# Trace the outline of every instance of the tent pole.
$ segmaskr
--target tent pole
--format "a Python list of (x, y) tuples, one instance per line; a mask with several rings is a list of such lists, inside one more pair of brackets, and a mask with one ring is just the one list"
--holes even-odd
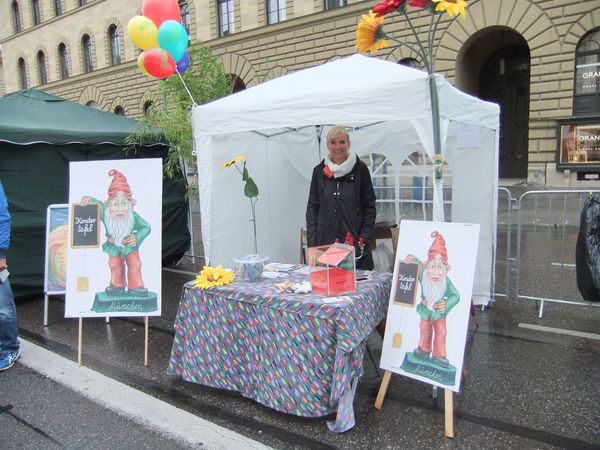
[(188, 229), (190, 233), (191, 238), (190, 249), (190, 254), (186, 253), (183, 257), (189, 257), (194, 265), (196, 263), (195, 244), (195, 240), (194, 227), (192, 207), (191, 199), (189, 195), (189, 184), (187, 178), (187, 166), (185, 161), (181, 156), (180, 160), (180, 164), (187, 193), (188, 193)]
[(440, 117), (439, 110), (439, 101), (437, 93), (437, 87), (434, 73), (430, 73), (428, 78), (432, 116), (432, 125), (434, 148), (434, 156), (433, 160), (434, 166), (434, 175), (433, 179), (434, 185), (433, 208), (433, 220), (442, 222), (445, 220), (444, 215), (443, 172), (442, 171), (443, 157), (441, 149)]

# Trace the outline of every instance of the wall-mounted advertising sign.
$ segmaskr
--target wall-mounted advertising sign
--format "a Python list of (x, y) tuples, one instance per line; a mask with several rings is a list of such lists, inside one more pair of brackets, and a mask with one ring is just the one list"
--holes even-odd
[(576, 94), (594, 94), (598, 92), (598, 87), (600, 83), (600, 63), (591, 63), (587, 64), (579, 64), (576, 68)]
[(558, 120), (557, 169), (562, 170), (566, 169), (577, 170), (600, 170), (600, 118), (588, 118), (584, 119), (576, 119)]

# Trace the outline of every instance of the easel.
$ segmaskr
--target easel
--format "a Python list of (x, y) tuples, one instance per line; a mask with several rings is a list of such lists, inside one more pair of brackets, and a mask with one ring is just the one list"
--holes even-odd
[[(464, 353), (449, 355), (458, 367), (452, 365), (446, 356), (445, 333), (441, 342), (432, 341), (433, 333), (424, 334), (423, 325), (432, 328), (434, 320), (444, 319), (441, 326), (445, 326), (445, 315), (451, 309), (460, 304), (460, 313), (455, 323), (456, 333), (453, 349), (457, 350), (467, 332), (469, 312), (464, 298), (471, 298), (472, 292), (470, 288), (474, 275), (480, 226), (471, 224), (430, 223), (419, 221), (402, 221), (399, 234), (406, 233), (415, 237), (416, 241), (406, 243), (398, 241), (384, 338), (381, 363), (384, 373), (374, 406), (377, 409), (381, 409), (389, 384), (392, 372), (402, 374), (433, 385), (433, 397), (437, 398), (438, 388), (444, 389), (444, 434), (446, 438), (454, 438), (453, 391), (452, 386), (459, 387), (462, 373), (459, 369), (464, 366)], [(471, 278), (465, 282), (464, 290), (460, 291), (447, 279), (440, 297), (434, 297), (434, 303), (443, 298), (443, 304), (427, 304), (426, 297), (417, 293), (418, 286), (425, 281), (440, 283), (432, 278), (435, 273), (438, 279), (446, 276), (450, 267), (446, 260), (446, 245), (453, 243), (453, 250), (457, 250), (456, 242), (459, 236), (466, 260), (461, 263), (470, 271), (464, 273)], [(423, 269), (424, 265), (410, 251), (418, 250), (423, 244), (427, 244), (427, 263), (432, 262), (432, 268)], [(419, 333), (418, 348), (413, 341), (409, 345), (415, 351), (406, 351), (407, 346), (403, 333), (407, 333), (410, 339), (416, 339), (415, 331)], [(433, 311), (440, 306), (444, 309), (436, 319)], [(402, 324), (404, 314), (408, 314), (412, 321)], [(435, 268), (436, 263), (445, 267), (440, 270)], [(451, 236), (452, 240), (446, 241), (443, 236)], [(435, 357), (436, 348), (441, 356)], [(468, 305), (472, 312), (472, 304), (470, 300)], [(415, 317), (419, 322), (417, 331)], [(390, 321), (396, 325), (390, 328)], [(399, 255), (407, 255), (401, 260)], [(434, 242), (429, 243), (430, 236)]]
[[(453, 411), (453, 391), (444, 388), (445, 393), (444, 398), (445, 422), (445, 438), (454, 438)], [(392, 372), (385, 370), (380, 387), (374, 406), (376, 409), (380, 410), (387, 391)]]
[[(110, 161), (87, 163), (72, 162), (70, 166), (71, 182), (69, 197), (82, 200), (70, 202), (68, 271), (70, 280), (65, 301), (65, 317), (78, 317), (77, 365), (82, 366), (83, 344), (83, 317), (105, 316), (107, 325), (111, 316), (144, 316), (144, 366), (148, 367), (149, 316), (160, 314), (160, 283), (156, 293), (146, 287), (141, 279), (139, 248), (143, 240), (150, 235), (151, 228), (159, 224), (159, 209), (149, 212), (148, 223), (132, 211), (137, 202), (131, 195), (129, 183), (119, 168), (129, 168), (138, 177), (137, 182), (142, 183), (147, 176), (157, 181), (162, 179), (162, 161), (158, 157), (136, 161)], [(109, 166), (108, 176), (113, 177), (108, 188), (109, 198), (104, 202), (81, 191), (90, 187), (84, 180), (97, 177), (98, 170), (104, 172)], [(101, 273), (97, 268), (100, 244), (100, 232), (103, 224), (107, 238), (101, 249), (109, 255), (110, 283), (107, 287), (94, 276), (91, 281), (88, 275)], [(133, 221), (122, 233), (112, 229), (108, 220), (109, 216), (116, 220), (122, 220), (128, 214)], [(162, 184), (152, 182), (153, 188), (146, 189), (146, 200), (153, 202), (162, 197)], [(159, 241), (150, 246), (156, 262), (159, 254)], [(155, 276), (160, 266), (155, 263), (153, 268)], [(86, 255), (87, 250), (96, 255)]]
[[(453, 415), (453, 398), (452, 391), (448, 389), (444, 389), (445, 393), (445, 437), (450, 438), (454, 438)], [(411, 264), (413, 261), (396, 260), (394, 271), (394, 279), (398, 279), (398, 272), (404, 274), (404, 279), (412, 278), (413, 280), (418, 278), (418, 269), (415, 264)], [(407, 285), (405, 294), (401, 294), (397, 295), (397, 286), (392, 287), (393, 293), (392, 300), (396, 303), (406, 304), (406, 306), (414, 307), (416, 300), (416, 289), (410, 289)], [(381, 409), (389, 384), (392, 373), (390, 370), (385, 370), (377, 397), (374, 406), (377, 410)], [(436, 398), (437, 396), (438, 387), (433, 385), (433, 397)]]
[[(149, 327), (149, 317), (144, 315), (144, 367), (148, 367), (149, 362), (148, 355)], [(82, 365), (83, 334), (83, 318), (79, 317), (78, 336), (78, 340), (77, 363), (80, 368)], [(107, 316), (106, 320), (107, 324), (109, 319)]]
[(44, 327), (48, 325), (49, 295), (64, 295), (66, 292), (66, 284), (61, 286), (51, 285), (50, 281), (53, 271), (62, 270), (66, 269), (63, 267), (56, 267), (57, 261), (50, 257), (50, 248), (52, 244), (51, 239), (51, 232), (61, 226), (68, 227), (68, 218), (69, 204), (52, 204), (47, 207), (46, 222), (45, 256), (44, 269), (44, 300), (43, 323)]

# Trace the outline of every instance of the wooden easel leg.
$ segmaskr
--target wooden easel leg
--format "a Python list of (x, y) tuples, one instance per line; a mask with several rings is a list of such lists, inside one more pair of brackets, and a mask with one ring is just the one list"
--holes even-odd
[(386, 370), (384, 373), (383, 377), (377, 397), (374, 406), (377, 409), (381, 409), (383, 402), (385, 396), (387, 391), (392, 372)]
[(78, 353), (77, 362), (79, 367), (81, 367), (82, 363), (82, 328), (83, 324), (82, 317), (80, 317), (79, 320), (78, 341)]
[(445, 388), (445, 437), (450, 438), (454, 438), (453, 415), (453, 391)]
[(148, 316), (145, 316), (145, 320), (144, 321), (145, 325), (145, 329), (144, 350), (144, 367), (148, 367), (148, 347), (149, 327), (149, 320)]

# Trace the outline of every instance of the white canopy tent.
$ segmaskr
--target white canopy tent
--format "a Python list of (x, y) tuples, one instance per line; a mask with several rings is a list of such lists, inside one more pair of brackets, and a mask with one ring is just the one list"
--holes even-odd
[[(394, 167), (399, 167), (410, 154), (420, 151), (432, 157), (434, 153), (431, 107), (427, 73), (390, 62), (359, 55), (355, 55), (286, 75), (208, 104), (194, 107), (192, 117), (197, 155), (203, 244), (206, 258), (212, 264), (231, 266), (233, 258), (252, 253), (254, 249), (250, 202), (244, 195), (241, 175), (232, 167), (223, 170), (222, 163), (239, 155), (246, 155), (248, 171), (260, 189), (257, 206), (258, 252), (276, 260), (293, 262), (299, 259), (299, 229), (305, 226), (305, 212), (312, 170), (326, 152), (325, 139), (320, 139), (333, 124), (349, 127), (353, 151), (359, 156), (374, 153), (386, 156)], [(475, 304), (487, 304), (493, 292), (493, 273), (496, 219), (499, 107), (462, 93), (449, 84), (443, 76), (436, 74), (441, 120), (442, 152), (452, 172), (452, 218), (454, 222), (477, 223), (481, 225), (474, 298)]]

